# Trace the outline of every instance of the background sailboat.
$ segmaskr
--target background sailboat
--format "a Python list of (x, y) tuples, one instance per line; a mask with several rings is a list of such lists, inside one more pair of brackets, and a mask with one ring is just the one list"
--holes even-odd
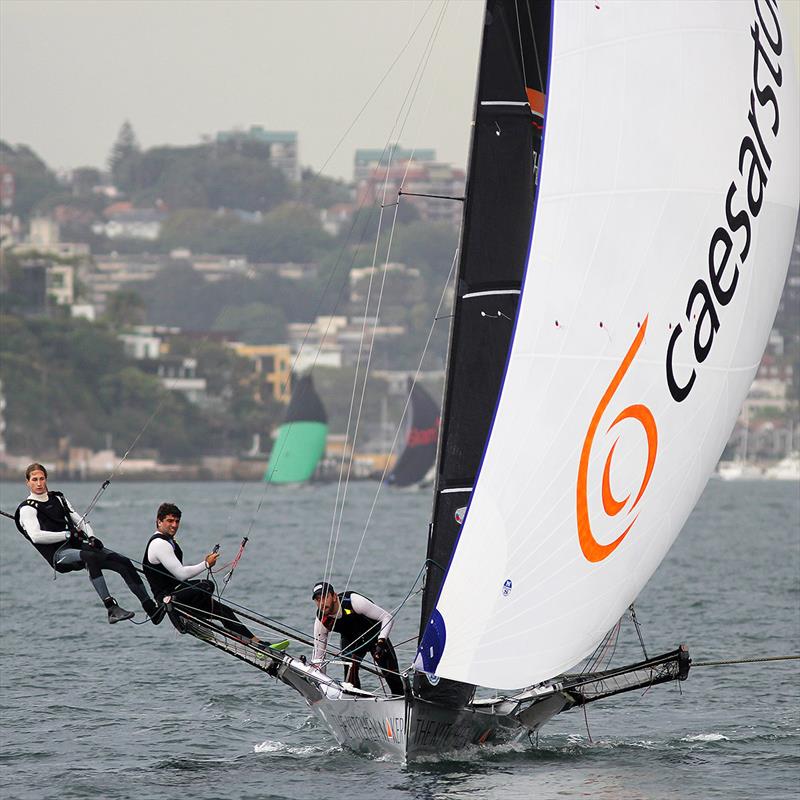
[(438, 407), (426, 390), (418, 383), (409, 382), (409, 389), (411, 396), (409, 421), (404, 439), (404, 447), (386, 481), (391, 485), (402, 487), (410, 486), (421, 482), (429, 472), (435, 461), (438, 440), (440, 416)]
[(305, 482), (311, 478), (320, 459), (324, 454), (328, 430), (327, 415), (321, 400), (315, 388), (310, 374), (294, 379), (291, 399), (283, 422), (278, 429), (265, 474), (265, 480), (272, 483), (290, 483)]
[(717, 469), (718, 476), (726, 480), (755, 479), (763, 477), (764, 473), (757, 465), (748, 461), (748, 447), (750, 423), (749, 418), (749, 409), (745, 402), (742, 413), (742, 433), (735, 460), (726, 462), (720, 462)]

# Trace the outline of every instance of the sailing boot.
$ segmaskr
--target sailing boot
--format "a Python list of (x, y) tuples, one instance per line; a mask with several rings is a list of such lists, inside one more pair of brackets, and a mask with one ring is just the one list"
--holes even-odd
[(135, 616), (134, 612), (128, 611), (119, 606), (114, 598), (109, 596), (103, 601), (108, 611), (108, 618), (109, 624), (114, 624), (118, 622), (130, 619)]
[(142, 602), (142, 606), (148, 617), (154, 625), (160, 624), (166, 613), (166, 607), (157, 603), (149, 598)]
[(248, 643), (253, 647), (262, 650), (269, 650), (281, 652), (286, 650), (290, 644), (290, 640), (283, 640), (279, 642), (271, 643), (267, 641), (258, 639), (255, 637)]

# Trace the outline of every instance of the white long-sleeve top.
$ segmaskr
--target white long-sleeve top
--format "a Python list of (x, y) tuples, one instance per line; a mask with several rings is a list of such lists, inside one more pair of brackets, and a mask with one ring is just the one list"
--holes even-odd
[[(68, 540), (71, 532), (65, 526), (65, 530), (56, 532), (50, 531), (43, 531), (40, 527), (36, 508), (25, 504), (20, 510), (20, 523), (34, 544), (52, 544)], [(75, 525), (88, 536), (93, 536), (91, 525), (77, 513), (66, 498), (64, 498), (71, 518)], [(38, 495), (31, 493), (27, 499), (45, 503), (49, 498), (49, 493)]]
[[(380, 632), (377, 638), (387, 639), (393, 626), (393, 618), (391, 614), (362, 595), (352, 592), (350, 596), (351, 605), (354, 612), (367, 617), (381, 624)], [(319, 667), (324, 659), (327, 647), (329, 632), (320, 619), (316, 617), (314, 625), (314, 649), (312, 657), (312, 664)], [(341, 618), (343, 612), (340, 606), (335, 619)]]
[(153, 564), (162, 566), (177, 579), (183, 581), (191, 579), (204, 571), (207, 567), (205, 560), (197, 564), (189, 566), (183, 565), (177, 557), (171, 542), (161, 539), (154, 539), (147, 548), (147, 559)]

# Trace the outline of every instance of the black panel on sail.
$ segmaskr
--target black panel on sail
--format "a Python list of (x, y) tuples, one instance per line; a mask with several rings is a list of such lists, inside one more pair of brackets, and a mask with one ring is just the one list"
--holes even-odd
[(304, 421), (309, 421), (327, 423), (327, 415), (321, 400), (313, 384), (310, 373), (294, 379), (291, 399), (284, 419), (283, 424)]
[[(541, 148), (542, 112), (547, 76), (552, 4), (538, 0), (488, 0), (486, 11), (465, 204), (436, 479), (436, 492), (427, 555), (428, 561), (421, 609), (420, 642), (430, 620), (456, 543), (487, 440), (502, 383), (530, 243), (538, 161)], [(420, 698), (443, 705), (460, 707), (469, 702), (475, 687), (442, 678), (433, 684), (424, 673), (416, 672), (413, 691)]]
[(411, 389), (410, 423), (405, 442), (405, 446), (386, 482), (399, 487), (410, 486), (422, 480), (434, 464), (438, 438), (439, 416), (439, 408), (425, 389), (419, 384), (412, 384)]

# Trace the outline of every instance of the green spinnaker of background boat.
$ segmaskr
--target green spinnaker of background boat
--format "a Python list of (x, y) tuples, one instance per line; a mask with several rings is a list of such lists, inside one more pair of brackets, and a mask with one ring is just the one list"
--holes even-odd
[(310, 374), (297, 379), (294, 383), (292, 397), (283, 423), (279, 428), (273, 445), (265, 475), (265, 480), (272, 483), (294, 483), (307, 481), (311, 478), (320, 459), (324, 455), (328, 428), (326, 412), (311, 380)]

